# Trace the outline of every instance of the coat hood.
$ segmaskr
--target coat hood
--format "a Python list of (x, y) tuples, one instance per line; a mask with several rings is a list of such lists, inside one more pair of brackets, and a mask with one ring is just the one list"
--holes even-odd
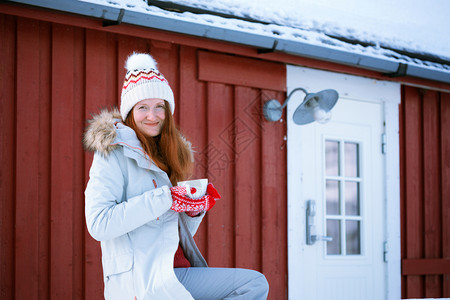
[(86, 150), (92, 152), (98, 152), (106, 157), (113, 149), (117, 148), (117, 144), (113, 144), (117, 136), (116, 126), (114, 125), (118, 122), (121, 122), (121, 116), (117, 108), (110, 111), (106, 110), (103, 110), (98, 114), (92, 116), (94, 117), (90, 120), (84, 135), (83, 143)]
[[(94, 114), (91, 120), (88, 121), (88, 125), (84, 134), (83, 143), (86, 151), (93, 152), (97, 152), (106, 157), (112, 151), (121, 144), (120, 140), (123, 139), (119, 135), (118, 131), (120, 131), (118, 127), (131, 129), (122, 124), (121, 114), (117, 108), (110, 110), (103, 110), (98, 114)], [(191, 154), (191, 160), (194, 161), (194, 157), (191, 143), (185, 139), (183, 135), (180, 136)], [(140, 147), (140, 143), (136, 137), (136, 142)], [(133, 136), (135, 137), (134, 131)]]

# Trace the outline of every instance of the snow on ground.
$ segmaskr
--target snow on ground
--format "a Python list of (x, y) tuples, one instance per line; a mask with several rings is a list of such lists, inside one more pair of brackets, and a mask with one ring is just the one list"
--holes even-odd
[[(450, 0), (431, 0), (427, 1), (419, 0), (338, 0), (334, 1), (324, 0), (168, 0), (165, 1), (252, 19), (272, 24), (267, 25), (223, 18), (210, 15), (197, 15), (190, 13), (177, 13), (165, 11), (152, 6), (148, 6), (146, 0), (83, 0), (83, 1), (122, 8), (152, 14), (163, 15), (169, 18), (179, 18), (196, 23), (220, 27), (232, 30), (245, 31), (266, 35), (275, 35), (287, 39), (302, 39), (310, 43), (323, 45), (327, 47), (336, 47), (368, 55), (392, 57), (397, 60), (422, 64), (420, 60), (414, 60), (385, 49), (392, 49), (439, 57), (443, 60), (450, 61), (450, 19), (447, 14), (450, 10)], [(369, 44), (369, 48), (342, 42), (330, 37), (341, 37)], [(425, 63), (426, 66), (448, 69), (448, 66), (436, 65), (432, 63)]]

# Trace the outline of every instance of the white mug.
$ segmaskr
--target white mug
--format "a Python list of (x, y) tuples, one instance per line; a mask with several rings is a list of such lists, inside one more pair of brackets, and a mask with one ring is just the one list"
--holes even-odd
[[(191, 180), (179, 182), (177, 184), (178, 186), (182, 186), (186, 187), (187, 192), (187, 196), (193, 199), (197, 199), (203, 197), (206, 193), (207, 186), (208, 184), (208, 179), (206, 178), (202, 178), (204, 179)], [(196, 189), (194, 193), (191, 192), (191, 188), (192, 188)]]

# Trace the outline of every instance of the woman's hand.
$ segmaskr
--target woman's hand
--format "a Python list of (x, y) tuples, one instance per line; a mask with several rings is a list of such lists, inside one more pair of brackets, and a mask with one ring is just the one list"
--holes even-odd
[(198, 212), (207, 211), (211, 209), (215, 204), (216, 200), (220, 199), (221, 197), (220, 195), (211, 183), (207, 185), (207, 190), (206, 195), (198, 199), (193, 199), (188, 197), (186, 187), (177, 186), (170, 188), (172, 196), (173, 203), (171, 209), (178, 212)]

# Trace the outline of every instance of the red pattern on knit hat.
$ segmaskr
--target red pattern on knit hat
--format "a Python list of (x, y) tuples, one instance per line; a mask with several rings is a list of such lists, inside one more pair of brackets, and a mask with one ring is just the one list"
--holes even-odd
[[(130, 77), (125, 79), (123, 90), (126, 90), (130, 84), (135, 84), (144, 79), (149, 80), (156, 79), (169, 85), (169, 83), (165, 77), (163, 77), (161, 73), (155, 72), (153, 69), (148, 72), (141, 71), (137, 74), (130, 74)], [(154, 75), (150, 76), (153, 72)]]

